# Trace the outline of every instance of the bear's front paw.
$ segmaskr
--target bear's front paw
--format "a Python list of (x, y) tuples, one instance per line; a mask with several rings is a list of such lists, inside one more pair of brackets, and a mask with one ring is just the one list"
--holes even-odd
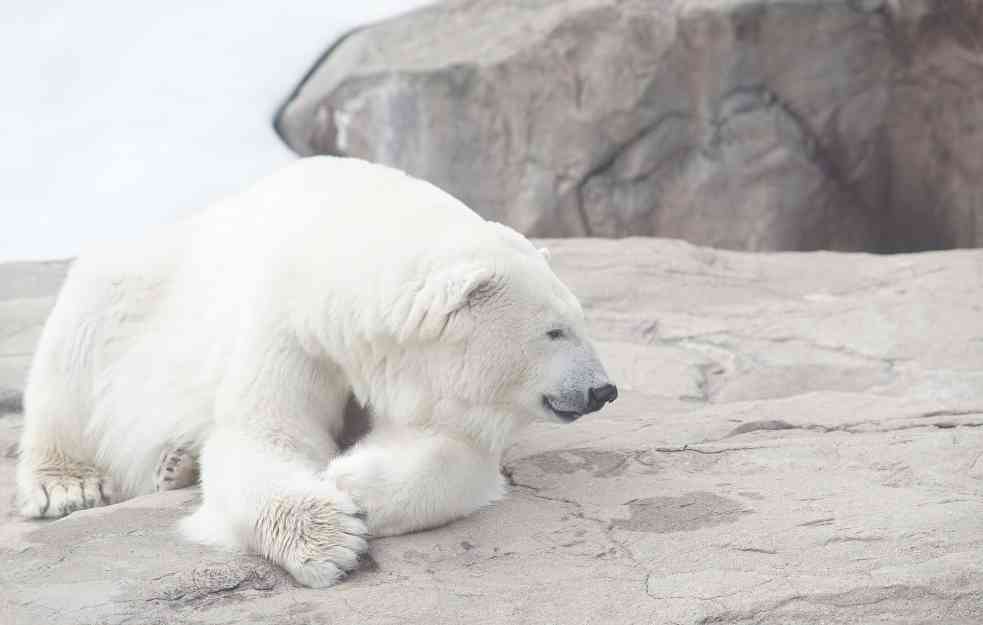
[(321, 588), (333, 585), (358, 566), (360, 556), (368, 550), (368, 534), (363, 515), (346, 495), (338, 493), (328, 498), (315, 496), (279, 499), (271, 503), (257, 526), (261, 541), (267, 545), (269, 557), (281, 565), (302, 585), (315, 588)]

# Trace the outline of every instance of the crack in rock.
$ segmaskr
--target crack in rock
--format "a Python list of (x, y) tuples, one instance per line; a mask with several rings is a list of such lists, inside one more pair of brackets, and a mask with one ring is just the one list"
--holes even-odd
[[(946, 614), (962, 601), (971, 600), (978, 605), (983, 605), (983, 590), (947, 593), (922, 585), (888, 584), (880, 586), (872, 585), (840, 592), (818, 593), (797, 593), (776, 601), (768, 602), (743, 610), (724, 610), (700, 619), (697, 623), (704, 625), (727, 623), (739, 624), (783, 622), (774, 620), (774, 615), (785, 614), (792, 618), (803, 615), (801, 611), (791, 612), (784, 609), (797, 604), (806, 604), (826, 609), (821, 613), (827, 620), (836, 614), (892, 602), (897, 604), (892, 613), (907, 614), (908, 618), (898, 622), (914, 622), (911, 608), (917, 606), (919, 613), (938, 615)], [(818, 615), (815, 608), (809, 613)], [(849, 622), (864, 622), (851, 619)], [(944, 619), (937, 622), (948, 622)], [(881, 614), (885, 614), (882, 607)], [(942, 604), (937, 606), (929, 604)]]
[[(883, 433), (931, 427), (938, 429), (951, 429), (959, 427), (983, 427), (983, 422), (970, 421), (958, 422), (941, 421), (933, 423), (911, 423), (892, 426), (885, 425), (874, 429), (862, 429), (862, 426), (878, 426), (886, 422), (904, 419), (917, 420), (925, 420), (943, 417), (964, 417), (983, 415), (983, 411), (975, 409), (966, 410), (940, 410), (879, 421), (860, 421), (833, 426), (827, 426), (813, 423), (801, 424), (793, 424), (783, 420), (766, 420), (752, 421), (739, 425), (723, 436), (720, 440), (761, 431), (803, 430), (824, 433), (842, 432), (851, 434), (872, 433)], [(705, 442), (715, 442), (713, 439)]]
[(765, 448), (763, 447), (736, 447), (708, 450), (690, 446), (689, 443), (680, 447), (653, 447), (652, 451), (663, 453), (678, 453), (687, 452), (708, 455), (714, 455), (742, 451), (749, 451)]

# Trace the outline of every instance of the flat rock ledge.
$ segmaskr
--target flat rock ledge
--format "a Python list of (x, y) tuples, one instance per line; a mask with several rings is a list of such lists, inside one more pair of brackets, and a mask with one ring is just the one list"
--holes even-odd
[[(714, 623), (757, 625), (931, 623), (977, 625), (983, 621), (983, 291), (983, 251), (956, 251), (885, 257), (826, 253), (756, 255), (718, 251), (662, 239), (588, 240), (548, 241), (557, 271), (583, 299), (594, 334), (624, 395), (612, 407), (570, 426), (540, 424), (525, 432), (507, 455), (506, 470), (514, 483), (511, 495), (499, 504), (437, 530), (375, 541), (365, 567), (334, 589), (305, 590), (263, 559), (192, 546), (176, 536), (175, 521), (192, 508), (199, 494), (194, 489), (141, 498), (46, 523), (17, 521), (9, 508), (19, 415), (0, 416), (0, 560), (0, 623), (18, 625), (224, 623), (331, 624), (461, 623), (555, 624)], [(47, 283), (0, 281), (0, 363), (19, 362), (32, 347), (64, 266)], [(34, 264), (0, 269), (24, 277), (44, 271)], [(7, 382), (16, 392), (24, 374), (10, 365)]]

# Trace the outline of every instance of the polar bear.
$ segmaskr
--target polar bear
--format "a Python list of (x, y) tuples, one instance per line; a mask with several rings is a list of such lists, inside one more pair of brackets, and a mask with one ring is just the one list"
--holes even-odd
[[(505, 490), (499, 462), (511, 436), (527, 422), (545, 417), (568, 423), (611, 402), (618, 396), (588, 337), (580, 303), (551, 270), (544, 254), (512, 229), (486, 221), (450, 195), (400, 171), (354, 159), (321, 156), (301, 159), (189, 220), (168, 226), (150, 239), (84, 255), (75, 262), (43, 332), (29, 376), (17, 482), (21, 511), (30, 517), (56, 517), (160, 489), (160, 473), (173, 471), (189, 454), (172, 454), (173, 449), (199, 450), (203, 504), (181, 524), (186, 535), (198, 541), (262, 554), (309, 587), (330, 586), (355, 567), (369, 536), (395, 535), (444, 524), (499, 499)], [(341, 454), (337, 440), (350, 394), (374, 414), (371, 432)]]

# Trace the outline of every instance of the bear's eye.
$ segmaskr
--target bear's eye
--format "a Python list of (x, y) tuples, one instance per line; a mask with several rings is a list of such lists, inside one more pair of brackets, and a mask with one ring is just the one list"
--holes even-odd
[(559, 329), (554, 329), (547, 332), (547, 336), (552, 340), (558, 340), (564, 336), (564, 332)]

